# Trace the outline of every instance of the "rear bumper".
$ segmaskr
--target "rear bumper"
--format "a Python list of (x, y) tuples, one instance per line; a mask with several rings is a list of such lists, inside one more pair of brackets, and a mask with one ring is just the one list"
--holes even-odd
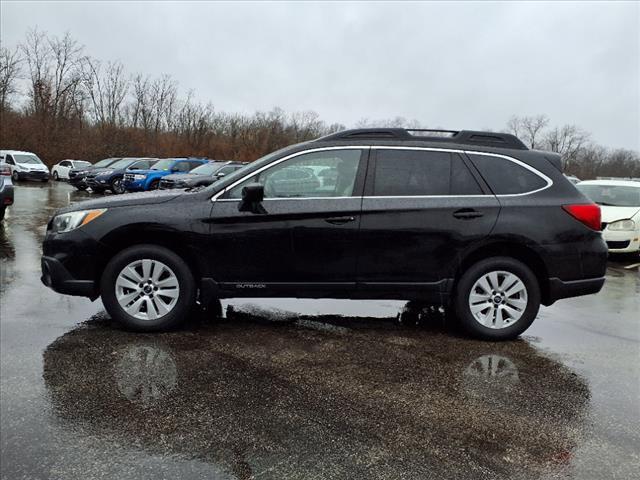
[(83, 296), (93, 298), (97, 298), (97, 289), (94, 281), (90, 280), (79, 280), (73, 277), (60, 261), (53, 257), (43, 256), (41, 259), (42, 274), (41, 279), (42, 283), (57, 292), (63, 294), (78, 296)]
[(601, 277), (568, 281), (564, 281), (557, 278), (549, 278), (549, 305), (560, 299), (581, 296), (598, 293), (602, 288), (605, 281), (605, 276)]

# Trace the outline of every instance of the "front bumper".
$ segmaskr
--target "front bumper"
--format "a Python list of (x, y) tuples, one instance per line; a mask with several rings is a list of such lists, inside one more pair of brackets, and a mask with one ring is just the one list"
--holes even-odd
[(53, 257), (42, 256), (41, 263), (42, 274), (41, 279), (42, 283), (57, 292), (63, 294), (95, 298), (98, 296), (96, 286), (94, 280), (81, 280), (74, 278), (71, 274), (60, 261)]
[(108, 177), (100, 178), (102, 177), (94, 177), (92, 178), (88, 178), (86, 179), (86, 183), (89, 188), (96, 189), (105, 189), (110, 187), (110, 184), (108, 180)]
[(75, 187), (88, 187), (85, 176), (75, 176), (73, 177), (69, 177), (68, 182), (71, 185)]
[(613, 231), (605, 229), (603, 232), (603, 237), (607, 244), (609, 252), (616, 253), (627, 253), (640, 251), (640, 231)]
[(124, 180), (123, 185), (125, 190), (130, 192), (139, 191), (145, 191), (145, 181), (147, 180), (142, 180), (130, 181)]
[(49, 179), (49, 173), (41, 171), (33, 171), (27, 172), (21, 171), (17, 171), (19, 180), (45, 181)]
[(47, 231), (43, 244), (43, 254), (41, 258), (42, 283), (57, 292), (69, 295), (83, 296), (95, 299), (99, 294), (99, 280), (104, 267), (113, 252), (82, 229), (77, 229), (70, 232), (55, 234)]

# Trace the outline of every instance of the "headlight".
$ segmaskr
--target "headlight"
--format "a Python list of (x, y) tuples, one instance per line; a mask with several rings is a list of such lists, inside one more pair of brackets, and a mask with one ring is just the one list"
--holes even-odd
[(142, 180), (146, 178), (146, 175), (136, 174), (134, 176), (135, 181), (136, 180)]
[(614, 231), (630, 231), (635, 230), (636, 226), (635, 222), (630, 219), (622, 220), (610, 223), (607, 228)]
[(88, 223), (102, 215), (108, 209), (95, 209), (93, 210), (86, 210), (70, 212), (55, 216), (52, 221), (51, 226), (51, 230), (55, 233), (59, 233), (68, 232)]

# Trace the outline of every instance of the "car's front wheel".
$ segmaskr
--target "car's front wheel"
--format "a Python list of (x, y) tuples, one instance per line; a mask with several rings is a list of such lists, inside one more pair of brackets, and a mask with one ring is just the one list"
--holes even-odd
[(117, 194), (121, 194), (125, 193), (125, 189), (123, 183), (123, 179), (121, 178), (115, 178), (111, 183), (111, 189), (113, 193)]
[(101, 296), (106, 309), (112, 318), (130, 329), (140, 331), (162, 331), (175, 327), (185, 320), (194, 306), (196, 294), (195, 282), (189, 267), (182, 258), (167, 248), (153, 245), (140, 245), (128, 248), (117, 254), (106, 267), (101, 280)]
[(466, 332), (475, 337), (490, 340), (506, 340), (515, 338), (525, 331), (535, 319), (540, 307), (540, 289), (535, 274), (523, 263), (510, 257), (492, 257), (476, 263), (463, 273), (455, 289), (453, 303), (456, 317)]
[(59, 181), (60, 180), (59, 175), (57, 171), (54, 171), (53, 173), (53, 177), (55, 181)]
[(12, 173), (12, 179), (14, 182), (18, 182), (19, 180), (19, 175), (17, 171), (15, 169)]

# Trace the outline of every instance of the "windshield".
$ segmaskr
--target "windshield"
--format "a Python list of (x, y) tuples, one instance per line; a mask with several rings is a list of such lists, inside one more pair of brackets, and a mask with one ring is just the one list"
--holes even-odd
[(15, 162), (21, 164), (40, 164), (44, 163), (35, 155), (15, 154), (13, 156)]
[(137, 159), (131, 158), (123, 158), (109, 165), (110, 168), (119, 169), (125, 168), (129, 166), (130, 164), (136, 160)]
[(640, 183), (638, 187), (632, 186), (599, 185), (589, 184), (580, 184), (576, 186), (580, 191), (597, 204), (605, 206), (636, 207), (640, 207)]
[(212, 162), (200, 166), (193, 169), (190, 173), (202, 175), (211, 175), (222, 167), (225, 164), (221, 162)]
[(169, 170), (172, 165), (175, 161), (174, 159), (163, 159), (161, 160), (160, 160), (150, 168), (153, 170)]
[(73, 161), (72, 163), (75, 169), (76, 168), (84, 168), (92, 165), (90, 164), (92, 163), (85, 161)]
[(108, 159), (104, 159), (94, 164), (94, 167), (105, 167), (110, 165), (115, 162), (120, 160), (120, 158), (106, 158)]
[(215, 182), (207, 188), (212, 190), (219, 186), (222, 181), (225, 187), (249, 174), (265, 165), (269, 164), (272, 160), (282, 155), (288, 151), (293, 151), (304, 143), (300, 143), (286, 147), (266, 155), (225, 176), (217, 182)]

